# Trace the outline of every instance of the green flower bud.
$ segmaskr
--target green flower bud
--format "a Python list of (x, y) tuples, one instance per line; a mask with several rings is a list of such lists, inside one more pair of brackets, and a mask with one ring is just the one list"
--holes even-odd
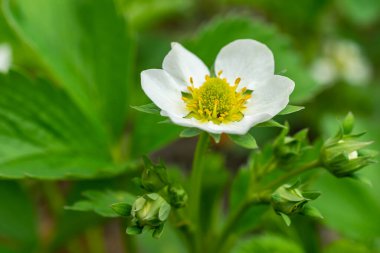
[(142, 232), (146, 230), (153, 230), (153, 236), (158, 238), (161, 235), (163, 227), (170, 213), (171, 206), (167, 203), (165, 199), (156, 193), (150, 193), (136, 199), (132, 206), (131, 212), (132, 222), (132, 226), (128, 226), (127, 233), (132, 234), (137, 234)]
[(146, 156), (143, 157), (145, 166), (141, 179), (141, 184), (144, 189), (149, 192), (157, 192), (164, 187), (169, 184), (168, 176), (167, 173), (166, 168), (162, 163), (157, 165), (153, 164)]
[(376, 152), (364, 149), (373, 142), (366, 142), (357, 140), (365, 133), (357, 134), (351, 134), (354, 123), (354, 117), (350, 112), (343, 122), (341, 127), (336, 136), (327, 140), (322, 147), (320, 159), (324, 167), (335, 176), (340, 178), (343, 177), (353, 177), (355, 172), (375, 162)]
[(168, 187), (168, 195), (169, 201), (172, 206), (176, 208), (180, 208), (184, 207), (187, 203), (188, 197), (187, 193), (183, 187), (181, 185), (177, 184), (176, 185), (172, 185)]
[(289, 126), (287, 122), (284, 128), (281, 133), (276, 139), (274, 143), (274, 152), (277, 158), (278, 157), (280, 161), (284, 162), (288, 162), (292, 161), (301, 155), (306, 147), (308, 147), (308, 137), (307, 139), (308, 130), (304, 129), (292, 136), (288, 136), (289, 130)]
[(300, 183), (296, 182), (294, 185), (286, 184), (278, 188), (272, 195), (271, 202), (274, 209), (276, 213), (282, 216), (287, 225), (290, 225), (290, 220), (289, 216), (296, 214), (303, 214), (307, 215), (312, 213), (315, 217), (316, 209), (311, 207), (307, 205), (310, 200), (313, 200), (320, 196), (320, 192), (302, 192), (298, 187)]

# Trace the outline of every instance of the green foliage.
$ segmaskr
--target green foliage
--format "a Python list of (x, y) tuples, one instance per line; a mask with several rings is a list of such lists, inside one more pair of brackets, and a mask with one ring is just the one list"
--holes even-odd
[(323, 253), (376, 253), (380, 252), (379, 250), (373, 250), (368, 247), (365, 245), (359, 242), (352, 241), (343, 239), (336, 241), (327, 246)]
[(10, 181), (0, 181), (0, 197), (1, 201), (0, 216), (1, 223), (0, 224), (0, 237), (2, 241), (7, 243), (0, 245), (0, 252), (13, 253), (24, 253), (31, 252), (31, 250), (36, 248), (37, 244), (37, 230), (36, 211), (31, 200), (26, 191), (19, 183)]
[(379, 20), (380, 10), (380, 5), (379, 1), (375, 0), (364, 0), (360, 1), (350, 0), (336, 0), (336, 5), (338, 10), (346, 17), (352, 22), (358, 25), (369, 25), (375, 21)]
[(276, 235), (266, 234), (268, 235), (262, 235), (256, 236), (251, 239), (246, 240), (239, 243), (232, 252), (235, 253), (249, 253), (253, 252), (268, 253), (304, 253), (301, 247), (296, 244), (295, 242), (288, 238), (286, 238)]
[(0, 74), (0, 116), (1, 120), (0, 127), (0, 139), (2, 144), (0, 148), (0, 173), (2, 177), (14, 178), (31, 177), (55, 179), (60, 178), (85, 177), (91, 177), (119, 172), (122, 168), (111, 164), (112, 160), (108, 150), (106, 136), (99, 126), (94, 124), (74, 105), (72, 101), (59, 87), (55, 87), (49, 83), (40, 79), (33, 81), (17, 73), (11, 73), (6, 76)]
[[(3, 4), (4, 13), (7, 20), (20, 37), (40, 58), (44, 64), (45, 68), (81, 109), (92, 121), (101, 122), (112, 141), (119, 137), (124, 126), (128, 99), (129, 74), (132, 57), (131, 51), (132, 47), (132, 42), (123, 17), (117, 13), (112, 1), (103, 0), (95, 1), (81, 1), (71, 0), (62, 2), (45, 0), (10, 1), (6, 0)], [(59, 9), (59, 15), (55, 14)]]
[(112, 208), (112, 204), (121, 202), (126, 203), (132, 205), (136, 197), (129, 193), (120, 191), (110, 191), (112, 190), (104, 191), (98, 191), (94, 190), (92, 191), (86, 191), (82, 194), (86, 199), (77, 202), (70, 206), (64, 207), (68, 210), (83, 211), (91, 211), (105, 217), (117, 217), (117, 215)]

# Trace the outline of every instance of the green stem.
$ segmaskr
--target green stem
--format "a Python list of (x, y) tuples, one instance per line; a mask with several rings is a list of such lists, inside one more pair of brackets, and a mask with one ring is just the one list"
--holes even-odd
[(238, 220), (252, 205), (262, 203), (269, 203), (268, 191), (270, 195), (272, 189), (281, 185), (285, 183), (290, 179), (308, 170), (316, 168), (320, 166), (320, 160), (316, 160), (304, 165), (297, 169), (292, 171), (273, 181), (268, 185), (260, 189), (258, 193), (251, 196), (253, 197), (248, 196), (245, 201), (242, 202), (239, 207), (235, 209), (235, 211), (230, 214), (227, 220), (220, 236), (217, 242), (216, 247), (216, 252), (224, 252), (226, 243), (228, 243), (231, 235), (232, 230), (234, 225)]
[(248, 198), (244, 201), (231, 213), (227, 219), (223, 229), (217, 242), (215, 252), (223, 252), (225, 247), (224, 247), (228, 241), (229, 243), (229, 237), (236, 223), (252, 205), (257, 204), (264, 204), (269, 202), (269, 200), (265, 197), (257, 197), (253, 198)]
[(315, 160), (311, 162), (306, 164), (295, 170), (293, 170), (286, 174), (278, 178), (265, 187), (265, 189), (272, 189), (282, 185), (295, 176), (299, 175), (308, 170), (314, 169), (315, 168), (320, 167), (320, 162), (319, 160)]
[[(209, 137), (206, 132), (202, 132), (199, 137), (195, 152), (194, 157), (191, 176), (190, 180), (191, 186), (189, 203), (191, 219), (195, 227), (195, 232), (199, 239), (200, 233), (200, 226), (199, 222), (200, 218), (200, 210), (201, 194), (202, 186), (203, 164), (204, 158), (208, 147), (209, 141)], [(200, 249), (200, 243), (197, 239), (197, 249), (201, 250)]]

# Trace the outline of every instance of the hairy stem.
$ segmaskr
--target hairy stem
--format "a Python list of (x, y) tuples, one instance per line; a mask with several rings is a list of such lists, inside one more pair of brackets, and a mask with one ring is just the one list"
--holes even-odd
[[(193, 223), (195, 227), (195, 231), (194, 231), (198, 239), (200, 236), (200, 226), (199, 222), (200, 218), (200, 211), (201, 193), (202, 185), (203, 165), (205, 154), (207, 150), (209, 142), (209, 138), (208, 133), (204, 132), (200, 134), (196, 148), (193, 163), (191, 176), (190, 180), (191, 186), (189, 203), (190, 211), (190, 216)], [(200, 243), (197, 239), (197, 249), (200, 250)]]
[(320, 162), (319, 160), (315, 160), (311, 162), (306, 164), (295, 170), (290, 171), (289, 173), (285, 174), (282, 176), (273, 181), (268, 185), (264, 188), (267, 189), (272, 189), (280, 186), (285, 183), (292, 178), (303, 173), (303, 172), (316, 168), (320, 167)]

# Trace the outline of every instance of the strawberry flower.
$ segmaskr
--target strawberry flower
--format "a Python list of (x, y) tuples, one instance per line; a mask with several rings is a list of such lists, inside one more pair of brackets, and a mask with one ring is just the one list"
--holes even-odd
[(164, 59), (162, 69), (149, 69), (141, 72), (141, 81), (142, 87), (147, 96), (160, 108), (162, 116), (166, 116), (175, 124), (187, 127), (200, 129), (210, 133), (217, 134), (225, 133), (230, 134), (244, 135), (255, 125), (269, 120), (284, 109), (288, 105), (290, 95), (294, 88), (294, 82), (289, 78), (274, 74), (274, 58), (270, 49), (258, 41), (247, 39), (234, 41), (222, 48), (216, 58), (214, 66), (215, 73), (211, 73), (205, 64), (196, 56), (178, 43), (172, 43), (172, 49)]

